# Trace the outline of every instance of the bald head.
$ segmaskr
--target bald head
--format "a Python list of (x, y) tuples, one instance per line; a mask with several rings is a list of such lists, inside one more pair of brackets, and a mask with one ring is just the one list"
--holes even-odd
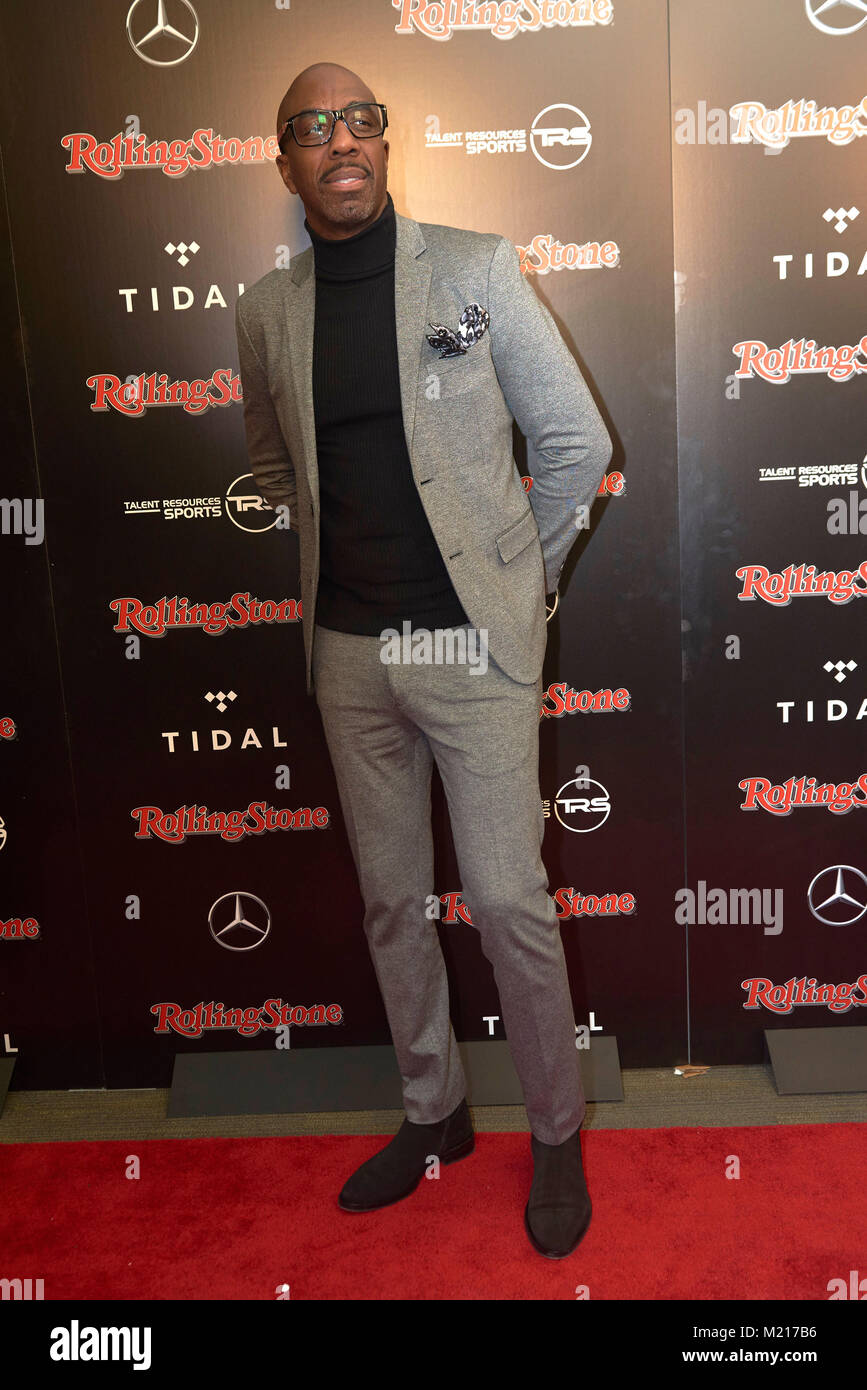
[[(383, 213), (387, 200), (388, 142), (384, 139), (385, 127), (377, 134), (369, 134), (372, 125), (353, 120), (350, 126), (345, 119), (336, 122), (328, 142), (299, 145), (287, 131), (276, 163), (287, 190), (301, 197), (309, 225), (319, 236), (334, 239), (350, 236), (363, 229)], [(277, 116), (277, 132), (290, 118), (309, 110), (344, 110), (362, 103), (377, 104), (374, 92), (357, 74), (340, 64), (322, 62), (310, 65), (297, 75), (281, 101)]]
[(345, 104), (333, 101), (331, 94), (333, 89), (339, 86), (343, 91), (349, 83), (349, 101), (375, 101), (374, 93), (354, 72), (340, 64), (323, 62), (310, 65), (296, 76), (284, 96), (278, 109), (276, 124), (277, 131), (285, 120), (300, 111), (307, 109), (326, 108), (334, 109)]

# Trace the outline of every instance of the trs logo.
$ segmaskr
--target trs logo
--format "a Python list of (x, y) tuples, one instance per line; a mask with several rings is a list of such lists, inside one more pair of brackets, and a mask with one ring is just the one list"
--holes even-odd
[(561, 170), (573, 168), (583, 160), (589, 152), (592, 140), (589, 118), (578, 108), (568, 104), (556, 103), (544, 109), (536, 117), (530, 132), (532, 152), (541, 163), (550, 169)]
[[(584, 767), (576, 769), (577, 777), (561, 787), (554, 800), (554, 811), (558, 820), (566, 829), (576, 833), (588, 833), (601, 827), (607, 819), (611, 810), (610, 796), (603, 784), (589, 777), (588, 770)], [(550, 815), (549, 803), (545, 803), (543, 814)]]

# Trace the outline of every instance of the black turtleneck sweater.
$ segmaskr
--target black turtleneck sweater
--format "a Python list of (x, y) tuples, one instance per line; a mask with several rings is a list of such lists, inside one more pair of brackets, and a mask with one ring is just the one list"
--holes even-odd
[(374, 636), (409, 619), (414, 628), (455, 627), (468, 621), (452, 584), (417, 491), (405, 440), (397, 352), (394, 291), (396, 219), (391, 194), (380, 217), (366, 229), (342, 240), (322, 238), (304, 223), (313, 245), (316, 285), (312, 378), (320, 492), (320, 573), (315, 622), (333, 630)]

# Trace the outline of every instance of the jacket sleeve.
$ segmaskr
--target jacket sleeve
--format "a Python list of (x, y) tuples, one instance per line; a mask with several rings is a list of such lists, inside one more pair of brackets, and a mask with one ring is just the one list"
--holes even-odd
[(492, 360), (507, 404), (528, 445), (528, 459), (534, 481), (528, 497), (538, 525), (545, 569), (546, 594), (555, 591), (567, 555), (579, 534), (580, 516), (576, 509), (592, 505), (613, 450), (611, 439), (579, 368), (551, 316), (521, 272), (517, 249), (507, 238), (501, 237), (489, 266), (488, 293)]
[(243, 407), (249, 465), (258, 490), (270, 507), (288, 506), (290, 528), (297, 533), (297, 487), (294, 468), (277, 417), (268, 387), (267, 374), (254, 344), (255, 326), (251, 332), (247, 326), (242, 309), (244, 295), (236, 303), (235, 324), (243, 398)]

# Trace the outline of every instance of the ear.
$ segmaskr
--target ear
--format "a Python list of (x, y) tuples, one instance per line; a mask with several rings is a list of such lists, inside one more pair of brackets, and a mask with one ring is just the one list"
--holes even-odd
[(290, 170), (288, 156), (280, 156), (276, 161), (282, 180), (287, 188), (291, 193), (296, 194), (298, 190), (292, 180)]

